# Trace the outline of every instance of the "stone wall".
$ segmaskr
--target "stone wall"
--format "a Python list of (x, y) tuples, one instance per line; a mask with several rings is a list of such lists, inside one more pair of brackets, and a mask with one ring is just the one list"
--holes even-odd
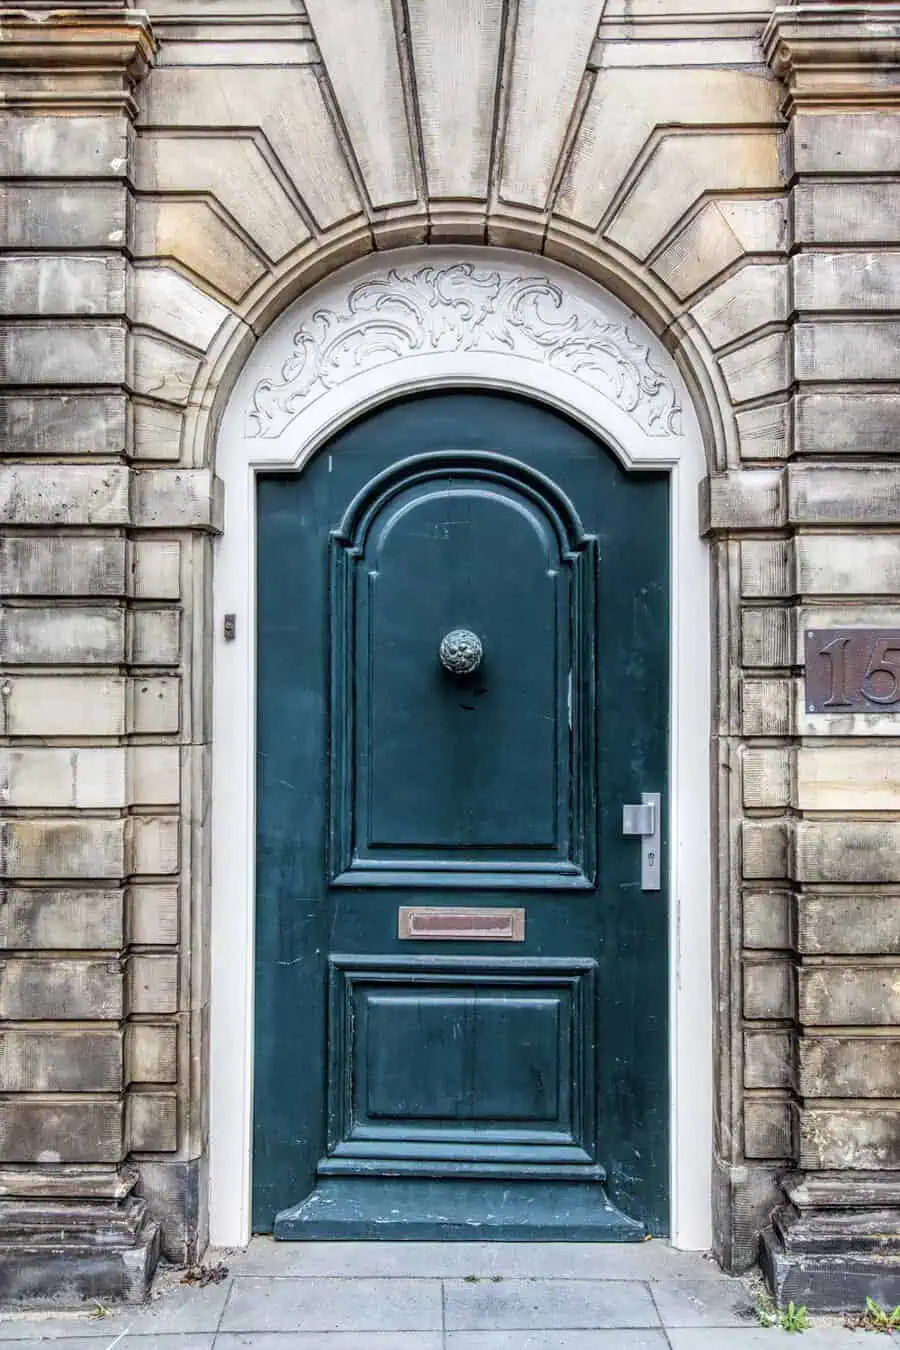
[[(64, 1266), (76, 1287), (135, 1296), (155, 1253), (155, 1220), (172, 1257), (194, 1259), (204, 1238), (211, 605), (211, 538), (222, 522), (213, 464), (217, 415), (252, 342), (294, 296), (348, 259), (412, 242), (487, 243), (541, 252), (593, 276), (633, 306), (673, 351), (695, 396), (709, 446), (705, 520), (715, 560), (715, 773), (716, 1245), (730, 1269), (752, 1264), (772, 1209), (782, 1206), (766, 1244), (771, 1277), (791, 1296), (826, 1305), (867, 1292), (899, 1300), (897, 1267), (866, 1254), (900, 1212), (898, 1013), (900, 782), (893, 717), (808, 717), (800, 693), (807, 627), (900, 623), (898, 292), (900, 5), (750, 5), (744, 0), (389, 1), (270, 0), (262, 18), (251, 0), (155, 0), (145, 12), (107, 2), (0, 9), (2, 199), (8, 250), (0, 262), (3, 442), (0, 654), (3, 725), (3, 1065), (0, 1180), (20, 1261), (0, 1260), (0, 1294), (33, 1298), (58, 1282), (60, 1214), (78, 1236)], [(839, 1233), (839, 1262), (810, 1256), (826, 1230)], [(105, 1266), (85, 1255), (113, 1230)]]

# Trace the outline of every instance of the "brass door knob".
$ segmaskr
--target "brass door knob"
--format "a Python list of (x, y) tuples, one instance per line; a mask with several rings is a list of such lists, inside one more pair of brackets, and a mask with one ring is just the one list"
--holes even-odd
[(478, 671), (483, 657), (483, 645), (476, 633), (466, 629), (455, 629), (448, 632), (441, 641), (439, 651), (440, 660), (445, 670), (454, 675), (468, 675)]

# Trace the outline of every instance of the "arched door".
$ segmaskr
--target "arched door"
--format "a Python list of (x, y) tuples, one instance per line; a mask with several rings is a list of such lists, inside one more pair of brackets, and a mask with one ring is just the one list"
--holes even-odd
[[(666, 789), (668, 732), (668, 486), (665, 474), (627, 473), (602, 444), (560, 416), (522, 399), (459, 391), (407, 399), (368, 415), (326, 445), (301, 474), (259, 479), (257, 915), (254, 1142), (254, 1228), (284, 1237), (635, 1239), (668, 1230)], [(631, 828), (656, 829), (657, 839), (623, 833), (623, 808), (658, 793), (660, 806), (631, 814)]]

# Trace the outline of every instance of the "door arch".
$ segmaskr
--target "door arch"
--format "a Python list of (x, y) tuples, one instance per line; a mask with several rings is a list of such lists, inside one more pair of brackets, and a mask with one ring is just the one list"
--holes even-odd
[[(214, 669), (210, 1185), (211, 1236), (217, 1244), (238, 1245), (249, 1237), (250, 1135), (253, 1072), (253, 925), (255, 878), (255, 476), (266, 469), (300, 472), (321, 444), (365, 410), (407, 394), (434, 388), (486, 388), (527, 395), (564, 412), (607, 444), (629, 470), (664, 470), (670, 474), (671, 639), (670, 722), (671, 840), (670, 1009), (672, 1237), (678, 1246), (706, 1247), (710, 1236), (711, 1078), (709, 792), (708, 738), (710, 728), (708, 558), (699, 534), (698, 489), (706, 469), (699, 423), (678, 370), (659, 342), (629, 310), (587, 280), (543, 260), (504, 252), (449, 249), (399, 251), (375, 271), (370, 261), (344, 269), (290, 307), (256, 345), (229, 398), (218, 437), (217, 470), (225, 485), (225, 529), (216, 547), (214, 585), (217, 626)], [(235, 640), (226, 642), (220, 632), (224, 614), (235, 614)]]

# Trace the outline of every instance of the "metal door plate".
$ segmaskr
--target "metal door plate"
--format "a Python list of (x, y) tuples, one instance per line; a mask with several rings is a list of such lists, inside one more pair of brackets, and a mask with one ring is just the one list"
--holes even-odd
[(525, 941), (525, 908), (454, 908), (433, 906), (429, 907), (400, 907), (398, 911), (398, 935), (400, 939), (415, 940), (496, 941), (521, 942)]

